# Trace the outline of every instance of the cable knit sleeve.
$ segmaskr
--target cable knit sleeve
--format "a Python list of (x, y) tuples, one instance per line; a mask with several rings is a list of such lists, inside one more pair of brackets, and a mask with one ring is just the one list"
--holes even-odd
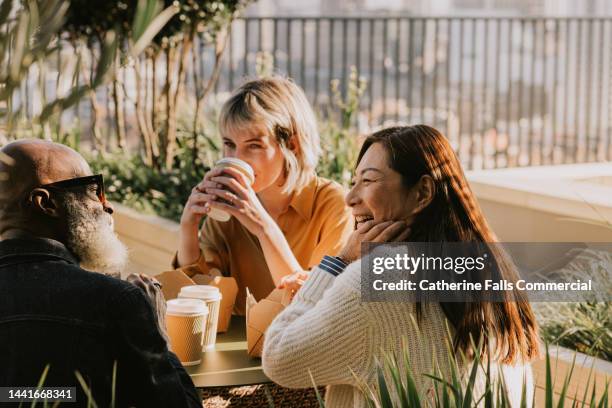
[(366, 314), (361, 303), (359, 262), (352, 264), (338, 277), (317, 267), (301, 289), (299, 290), (291, 304), (278, 315), (266, 332), (262, 358), (264, 372), (271, 380), (285, 387), (306, 388), (313, 386), (309, 371), (317, 385), (348, 384), (357, 385), (354, 374), (360, 377), (368, 370), (369, 364), (368, 339), (372, 338), (369, 327), (365, 322)]

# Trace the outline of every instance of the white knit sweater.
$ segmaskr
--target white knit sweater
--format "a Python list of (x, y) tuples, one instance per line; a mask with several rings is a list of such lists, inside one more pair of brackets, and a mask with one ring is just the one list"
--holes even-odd
[[(447, 326), (445, 317), (440, 306), (434, 302), (424, 307), (419, 333), (415, 329), (416, 311), (413, 303), (397, 302), (361, 302), (361, 277), (360, 262), (354, 262), (338, 277), (315, 267), (310, 277), (298, 292), (290, 305), (278, 315), (266, 332), (262, 358), (264, 372), (273, 381), (283, 386), (293, 388), (313, 388), (310, 372), (317, 386), (327, 385), (325, 401), (327, 408), (361, 408), (367, 406), (355, 375), (375, 390), (376, 380), (376, 361), (382, 361), (386, 354), (401, 355), (402, 343), (408, 346), (411, 368), (419, 391), (426, 393), (432, 389), (432, 383), (421, 373), (434, 373), (434, 359), (442, 373), (449, 372), (449, 354), (445, 345)], [(529, 402), (534, 391), (530, 365), (500, 366), (504, 377), (513, 407), (519, 407), (523, 378), (527, 381), (527, 393)], [(480, 396), (484, 388), (484, 376), (481, 372), (478, 377), (475, 395)]]

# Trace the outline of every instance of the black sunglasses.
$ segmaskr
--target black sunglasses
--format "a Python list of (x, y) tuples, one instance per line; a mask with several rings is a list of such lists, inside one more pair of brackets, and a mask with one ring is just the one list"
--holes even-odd
[(103, 205), (107, 204), (104, 189), (104, 183), (102, 174), (93, 175), (69, 179), (51, 183), (47, 184), (41, 185), (37, 188), (55, 189), (62, 190), (85, 186), (95, 184), (96, 186), (96, 194), (98, 198)]

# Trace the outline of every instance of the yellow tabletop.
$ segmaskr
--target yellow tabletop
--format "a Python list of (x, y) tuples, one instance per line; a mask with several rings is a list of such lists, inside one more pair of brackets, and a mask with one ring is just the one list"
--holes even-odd
[(202, 357), (202, 362), (196, 366), (184, 367), (197, 388), (221, 386), (238, 386), (270, 382), (263, 372), (260, 358), (250, 357), (247, 353), (246, 330), (245, 318), (241, 316), (232, 316), (230, 326), (227, 332), (218, 334), (214, 350), (203, 352)]

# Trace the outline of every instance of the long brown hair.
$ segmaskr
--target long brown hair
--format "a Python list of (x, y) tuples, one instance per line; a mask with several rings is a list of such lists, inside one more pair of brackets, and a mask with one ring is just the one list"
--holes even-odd
[[(425, 125), (387, 128), (366, 137), (358, 157), (357, 164), (371, 145), (378, 143), (384, 147), (388, 155), (388, 164), (395, 171), (401, 174), (403, 186), (411, 188), (426, 174), (434, 180), (434, 196), (431, 203), (417, 215), (411, 227), (410, 241), (421, 242), (477, 242), (492, 243), (498, 241), (488, 224), (467, 182), (460, 164), (449, 142), (438, 130)], [(519, 360), (529, 361), (539, 354), (538, 328), (531, 306), (522, 293), (515, 292), (512, 300), (500, 302), (486, 302), (440, 303), (445, 315), (455, 329), (453, 342), (456, 351), (461, 351), (468, 355), (473, 355), (472, 340), (477, 344), (482, 340), (483, 348), (481, 352), (483, 356), (494, 356), (504, 363), (512, 363)], [(516, 274), (512, 265), (502, 252), (493, 251), (501, 279), (516, 281)], [(417, 303), (417, 316), (422, 315), (422, 305)]]

